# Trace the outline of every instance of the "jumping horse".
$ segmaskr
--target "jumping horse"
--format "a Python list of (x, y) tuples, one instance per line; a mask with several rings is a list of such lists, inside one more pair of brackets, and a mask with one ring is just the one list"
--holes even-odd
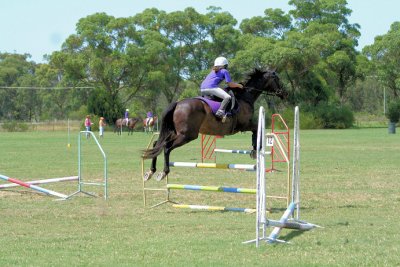
[(133, 131), (136, 125), (140, 120), (139, 118), (130, 118), (128, 121), (128, 125), (126, 124), (126, 120), (122, 118), (116, 120), (114, 130), (114, 134), (116, 131), (119, 136), (122, 132), (122, 129), (124, 126), (127, 127), (128, 133), (128, 135), (133, 133)]
[(253, 150), (251, 154), (252, 159), (256, 157), (257, 127), (257, 123), (252, 121), (254, 110), (254, 103), (262, 93), (279, 97), (284, 100), (288, 95), (287, 91), (282, 86), (278, 75), (275, 71), (255, 69), (252, 73), (248, 75), (248, 79), (243, 84), (243, 89), (234, 88), (235, 99), (239, 106), (238, 113), (230, 117), (226, 118), (225, 123), (215, 116), (207, 103), (199, 98), (191, 98), (172, 103), (164, 112), (162, 117), (160, 134), (158, 140), (154, 143), (154, 147), (143, 151), (142, 159), (152, 159), (150, 170), (145, 173), (143, 179), (149, 180), (156, 171), (157, 156), (164, 150), (164, 169), (156, 175), (156, 180), (160, 181), (166, 177), (170, 171), (169, 164), (169, 159), (171, 151), (192, 141), (198, 138), (199, 133), (210, 135), (232, 135), (239, 132), (248, 131), (252, 131), (252, 144)]

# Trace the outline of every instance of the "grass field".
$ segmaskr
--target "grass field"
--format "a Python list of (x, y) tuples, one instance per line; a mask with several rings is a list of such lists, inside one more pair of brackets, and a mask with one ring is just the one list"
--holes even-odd
[[(292, 244), (262, 245), (257, 249), (252, 245), (244, 245), (240, 242), (255, 238), (255, 214), (194, 211), (175, 209), (168, 204), (152, 209), (143, 207), (140, 152), (147, 144), (150, 136), (143, 133), (120, 137), (109, 132), (101, 142), (108, 159), (109, 189), (109, 200), (79, 195), (67, 201), (53, 201), (53, 197), (46, 196), (21, 188), (0, 191), (0, 266), (400, 266), (400, 223), (396, 208), (400, 203), (400, 134), (392, 135), (387, 134), (387, 129), (330, 130), (302, 130), (300, 134), (301, 152), (301, 173), (302, 203), (301, 218), (325, 227), (306, 232), (282, 230), (281, 239), (289, 240)], [(0, 174), (26, 181), (37, 179), (77, 175), (77, 132), (72, 133), (71, 148), (67, 148), (67, 132), (54, 132), (0, 133)], [(170, 183), (200, 184), (204, 185), (254, 187), (254, 173), (231, 170), (193, 169), (173, 168), (170, 177)], [(254, 196), (222, 193), (174, 191), (171, 198), (189, 204), (220, 205), (240, 207), (254, 207)], [(102, 159), (92, 139), (82, 143), (83, 178), (98, 181), (102, 176)], [(198, 162), (200, 158), (199, 140), (173, 151), (171, 160)], [(223, 148), (249, 149), (250, 134), (238, 134), (218, 141)], [(281, 193), (285, 191), (284, 173), (268, 174), (268, 192)], [(68, 195), (77, 190), (77, 184), (73, 182), (48, 184), (42, 186)], [(225, 163), (252, 163), (247, 155), (224, 155), (217, 159)], [(285, 209), (285, 201), (272, 201), (273, 212), (269, 215), (277, 220)], [(153, 193), (149, 199), (154, 203), (163, 200), (163, 195)], [(103, 194), (101, 188), (91, 187), (88, 191)]]

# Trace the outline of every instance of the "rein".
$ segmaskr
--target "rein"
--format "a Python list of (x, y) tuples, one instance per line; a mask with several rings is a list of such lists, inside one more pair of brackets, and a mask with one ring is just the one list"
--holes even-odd
[(254, 91), (262, 92), (259, 94), (263, 95), (262, 94), (273, 96), (274, 96), (274, 94), (263, 90), (257, 89), (253, 87), (246, 87), (246, 86), (244, 87), (247, 92)]

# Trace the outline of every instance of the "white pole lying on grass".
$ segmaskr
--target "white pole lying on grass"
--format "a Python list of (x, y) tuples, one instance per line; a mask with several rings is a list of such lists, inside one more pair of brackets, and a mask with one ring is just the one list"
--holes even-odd
[(34, 190), (38, 191), (45, 194), (50, 195), (56, 196), (61, 198), (64, 199), (68, 198), (68, 196), (54, 191), (50, 190), (34, 185), (32, 185), (16, 179), (15, 178), (11, 178), (0, 174), (0, 179), (14, 183), (15, 183), (24, 187), (30, 188)]
[[(73, 181), (78, 180), (78, 176), (72, 176), (68, 177), (54, 178), (40, 180), (28, 181), (24, 183), (31, 185), (44, 184), (58, 182), (69, 181)], [(11, 183), (9, 184), (2, 184), (0, 185), (0, 189), (16, 187), (21, 186), (20, 184)]]

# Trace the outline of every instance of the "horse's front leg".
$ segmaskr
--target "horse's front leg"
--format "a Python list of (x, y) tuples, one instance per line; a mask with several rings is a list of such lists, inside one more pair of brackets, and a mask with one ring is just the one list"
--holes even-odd
[[(157, 157), (157, 156), (153, 158), (152, 159), (150, 169), (150, 170), (145, 173), (144, 173), (143, 177), (144, 181), (146, 181), (150, 179), (156, 171)], [(153, 144), (153, 148), (156, 145), (157, 141), (156, 140)]]

